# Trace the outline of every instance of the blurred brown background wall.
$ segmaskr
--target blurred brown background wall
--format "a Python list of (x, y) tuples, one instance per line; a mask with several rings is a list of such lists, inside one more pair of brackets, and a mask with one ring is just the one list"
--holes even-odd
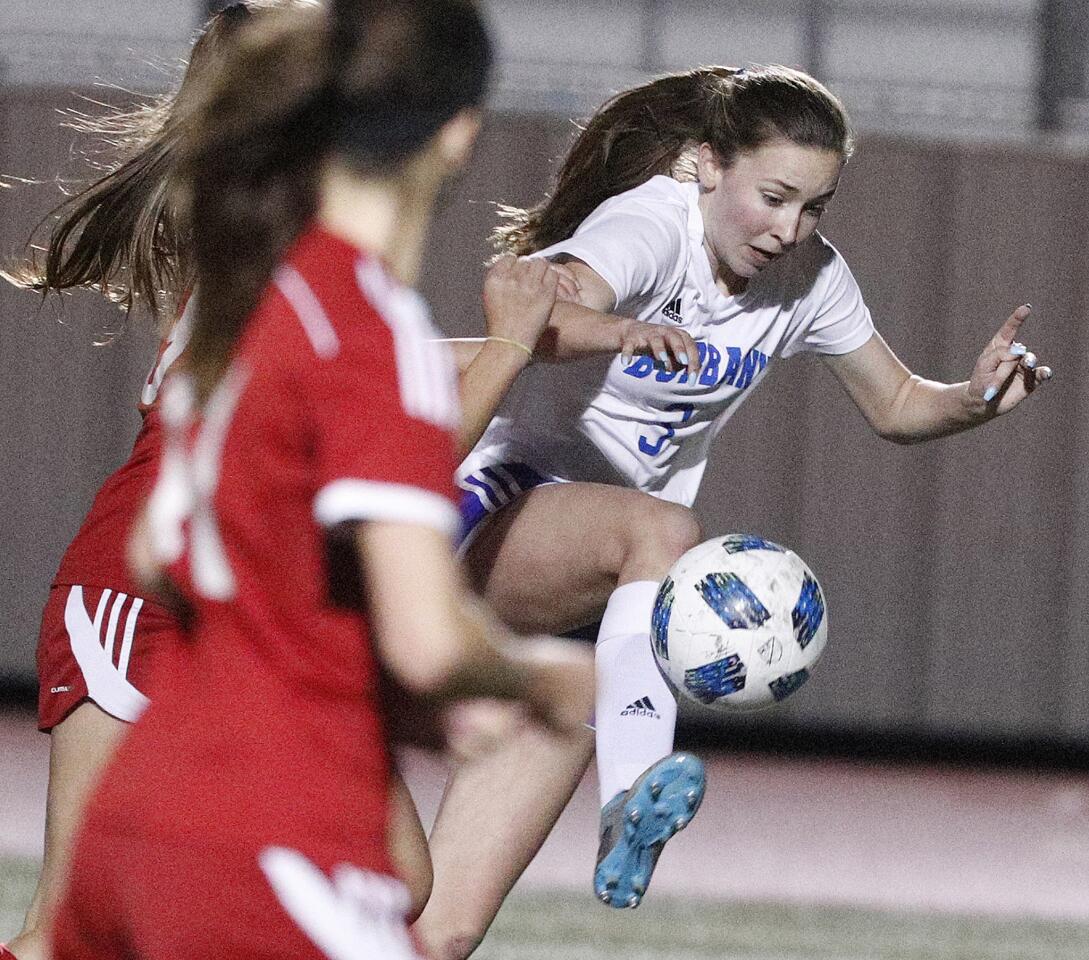
[[(818, 362), (803, 358), (781, 363), (721, 435), (698, 505), (708, 533), (752, 530), (792, 546), (813, 566), (829, 597), (830, 649), (809, 685), (759, 724), (789, 721), (801, 727), (1023, 740), (1045, 738), (1089, 746), (1089, 542), (1085, 327), (1087, 313), (1085, 221), (1089, 206), (1089, 159), (1026, 146), (998, 147), (887, 139), (864, 137), (822, 229), (852, 265), (882, 334), (914, 372), (942, 379), (965, 379), (979, 351), (1013, 307), (1027, 300), (1036, 308), (1024, 337), (1057, 377), (1025, 408), (976, 432), (918, 447), (896, 447), (875, 437)], [(2, 285), (0, 300), (0, 679), (25, 684), (32, 680), (37, 621), (56, 563), (103, 477), (123, 460), (136, 430), (135, 396), (153, 351), (154, 335), (138, 326), (109, 346), (94, 346), (95, 335), (119, 317), (92, 293), (66, 298), (60, 309)], [(493, 114), (473, 166), (436, 223), (424, 288), (441, 326), (453, 335), (479, 331), (479, 285), (495, 200), (524, 204), (539, 197), (571, 134), (571, 125), (550, 115)], [(57, 108), (76, 105), (69, 90), (23, 87), (0, 93), (0, 172), (9, 176), (82, 175), (77, 137), (59, 126)], [(15, 252), (58, 196), (55, 184), (0, 189), (0, 253)]]

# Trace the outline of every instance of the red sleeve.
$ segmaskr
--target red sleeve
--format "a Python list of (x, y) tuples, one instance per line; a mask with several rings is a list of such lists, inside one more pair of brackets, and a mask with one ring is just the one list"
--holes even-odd
[[(426, 335), (432, 328), (383, 317), (360, 295), (355, 304), (325, 303), (335, 337), (315, 362), (306, 364), (304, 393), (314, 434), (317, 487), (313, 514), (322, 525), (365, 519), (424, 523), (453, 536), (458, 529), (457, 492), (452, 479), (456, 463), (452, 429), (458, 418), (456, 372), (449, 351)], [(339, 323), (337, 315), (346, 309), (351, 313)]]

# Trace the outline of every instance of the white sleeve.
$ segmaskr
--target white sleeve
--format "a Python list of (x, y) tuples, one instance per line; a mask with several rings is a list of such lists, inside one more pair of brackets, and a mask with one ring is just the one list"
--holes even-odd
[(679, 270), (684, 270), (687, 253), (687, 210), (678, 204), (643, 200), (629, 194), (613, 198), (600, 206), (581, 224), (572, 237), (541, 250), (537, 255), (551, 258), (563, 253), (583, 261), (609, 284), (615, 294), (617, 310), (632, 300), (648, 296), (673, 279)]
[(843, 354), (851, 352), (865, 344), (874, 333), (874, 325), (857, 283), (847, 264), (838, 252), (832, 249), (832, 257), (822, 270), (824, 283), (818, 286), (818, 299), (815, 310), (805, 327), (804, 333), (783, 352), (784, 357), (803, 350), (826, 354)]

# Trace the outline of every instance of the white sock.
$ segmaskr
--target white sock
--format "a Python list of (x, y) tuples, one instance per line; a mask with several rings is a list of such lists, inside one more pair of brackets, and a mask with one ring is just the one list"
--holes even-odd
[(675, 698), (659, 672), (650, 645), (650, 631), (653, 606), (659, 584), (654, 581), (636, 581), (619, 586), (611, 595), (601, 622), (595, 654), (596, 666), (596, 759), (602, 807), (620, 791), (625, 790), (652, 764), (672, 752), (677, 711)]

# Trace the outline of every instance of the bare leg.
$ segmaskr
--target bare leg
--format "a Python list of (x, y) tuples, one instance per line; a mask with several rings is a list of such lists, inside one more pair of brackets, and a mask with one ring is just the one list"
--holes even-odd
[(106, 713), (89, 700), (79, 706), (51, 731), (50, 766), (47, 800), (43, 865), (36, 890), (20, 933), (7, 946), (19, 960), (43, 960), (47, 957), (46, 938), (52, 911), (62, 891), (72, 842), (82, 817), (83, 808), (101, 773), (128, 725)]
[[(549, 485), (535, 489), (487, 521), (465, 559), (472, 582), (503, 619), (522, 632), (563, 632), (598, 619), (617, 583), (660, 578), (676, 558), (698, 540), (699, 529), (690, 511), (632, 490), (582, 483)], [(593, 747), (590, 731), (573, 743), (529, 732), (490, 756), (460, 767), (449, 782), (430, 840), (435, 882), (433, 893), (415, 929), (436, 960), (459, 960), (470, 955), (485, 934), (503, 900), (541, 845), (586, 770)]]
[(433, 876), (427, 838), (411, 795), (399, 772), (395, 769), (392, 774), (390, 786), (390, 815), (388, 842), (391, 858), (398, 873), (407, 886), (411, 896), (411, 904), (407, 919), (410, 924), (420, 916), (431, 893)]
[(434, 893), (415, 928), (434, 960), (462, 960), (476, 948), (514, 884), (534, 856), (582, 778), (592, 754), (593, 736), (589, 730), (577, 746), (529, 731), (487, 757), (459, 768), (449, 781), (429, 840), (435, 873)]

